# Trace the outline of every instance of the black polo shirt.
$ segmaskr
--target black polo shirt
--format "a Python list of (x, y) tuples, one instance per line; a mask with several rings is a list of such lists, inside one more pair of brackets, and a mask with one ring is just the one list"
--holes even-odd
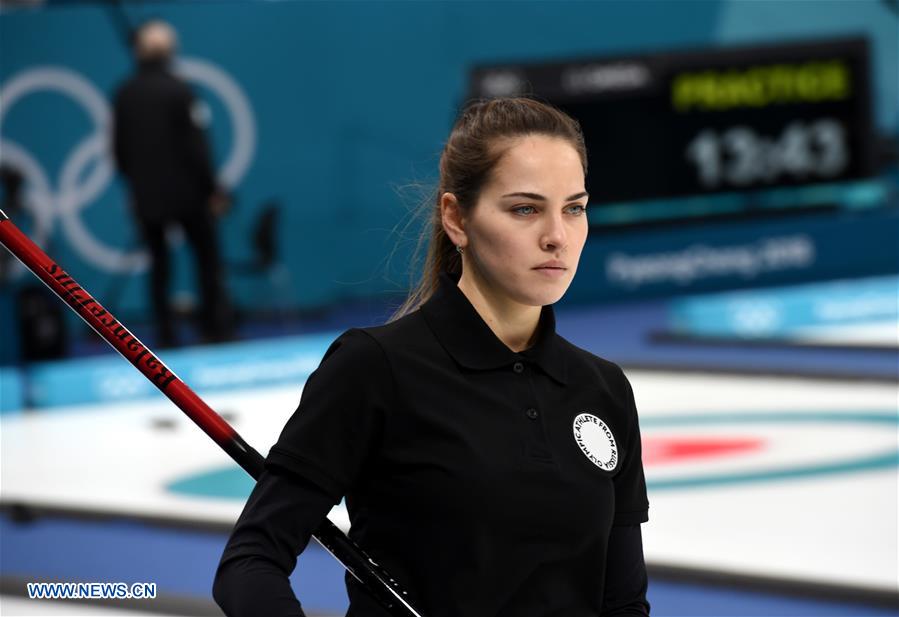
[[(345, 495), (352, 525), (350, 535), (409, 590), (413, 603), (428, 617), (530, 617), (647, 614), (639, 523), (649, 520), (637, 416), (630, 384), (618, 366), (577, 347), (556, 334), (552, 306), (542, 308), (537, 341), (529, 350), (515, 353), (495, 336), (456, 284), (458, 276), (442, 275), (438, 291), (417, 311), (384, 326), (347, 330), (329, 347), (319, 368), (308, 379), (299, 406), (266, 459), (269, 472), (291, 476), (295, 486), (280, 491), (306, 490), (307, 511), (309, 496), (319, 491), (318, 508), (324, 511)], [(260, 531), (260, 512), (279, 498), (257, 486), (223, 556), (222, 564), (266, 547), (264, 540), (249, 542), (254, 519), (256, 537), (278, 535)], [(386, 615), (348, 574), (349, 616)], [(300, 514), (307, 534), (324, 513), (315, 512), (316, 519)]]

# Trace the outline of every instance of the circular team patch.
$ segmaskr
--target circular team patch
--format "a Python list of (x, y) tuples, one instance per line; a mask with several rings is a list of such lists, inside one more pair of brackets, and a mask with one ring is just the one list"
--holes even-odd
[(575, 418), (573, 424), (574, 438), (581, 450), (590, 461), (600, 468), (610, 472), (616, 468), (618, 460), (618, 450), (615, 438), (611, 430), (601, 419), (594, 415), (586, 413), (582, 413)]

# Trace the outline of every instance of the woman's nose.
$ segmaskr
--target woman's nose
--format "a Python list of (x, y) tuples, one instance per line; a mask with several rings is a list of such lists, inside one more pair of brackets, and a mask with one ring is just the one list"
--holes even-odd
[(563, 249), (567, 247), (567, 233), (561, 215), (549, 215), (546, 220), (546, 224), (541, 241), (544, 250)]

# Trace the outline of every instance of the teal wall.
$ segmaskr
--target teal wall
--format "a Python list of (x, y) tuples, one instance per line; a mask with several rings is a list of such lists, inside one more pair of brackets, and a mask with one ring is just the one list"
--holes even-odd
[[(248, 164), (230, 169), (238, 202), (220, 226), (229, 263), (250, 258), (249, 229), (262, 202), (273, 197), (283, 202), (284, 216), (277, 233), (290, 280), (276, 292), (261, 278), (231, 276), (229, 284), (243, 307), (316, 306), (403, 289), (418, 227), (407, 218), (434, 180), (440, 148), (464, 94), (467, 70), (473, 63), (533, 60), (854, 34), (864, 34), (872, 41), (876, 123), (881, 131), (897, 131), (896, 15), (876, 0), (817, 2), (662, 1), (654, 2), (175, 2), (133, 3), (127, 10), (132, 21), (158, 15), (173, 23), (181, 35), (184, 58), (213, 64), (234, 82), (249, 108), (253, 140), (240, 141), (218, 90), (205, 83), (194, 84), (211, 110), (211, 137), (219, 164), (225, 166), (239, 140)], [(21, 225), (46, 245), (61, 264), (101, 301), (113, 294), (119, 312), (126, 317), (145, 314), (144, 279), (127, 274), (141, 269), (141, 263), (127, 256), (136, 243), (121, 182), (110, 173), (101, 148), (90, 155), (88, 138), (98, 131), (83, 106), (58, 92), (36, 89), (2, 111), (0, 160), (17, 147), (28, 152), (47, 179), (37, 224), (20, 217)], [(28, 71), (49, 66), (72, 72), (106, 100), (131, 69), (111, 12), (99, 4), (81, 3), (0, 13), (0, 96), (8, 98), (10, 84)], [(190, 259), (182, 248), (177, 264), (179, 290), (192, 290)], [(74, 178), (64, 189), (78, 199), (68, 205), (59, 196), (66, 165)], [(611, 286), (595, 296), (600, 298), (635, 292)], [(87, 148), (80, 170), (74, 163), (79, 147)], [(586, 276), (600, 289), (602, 269)], [(573, 298), (591, 299), (590, 290), (581, 286)], [(600, 259), (595, 246), (584, 254)]]

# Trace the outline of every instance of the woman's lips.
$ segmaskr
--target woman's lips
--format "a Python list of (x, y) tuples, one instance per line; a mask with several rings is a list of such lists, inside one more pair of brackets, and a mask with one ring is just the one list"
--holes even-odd
[(539, 267), (533, 269), (546, 276), (553, 277), (557, 278), (562, 276), (568, 271), (564, 268), (558, 267)]

